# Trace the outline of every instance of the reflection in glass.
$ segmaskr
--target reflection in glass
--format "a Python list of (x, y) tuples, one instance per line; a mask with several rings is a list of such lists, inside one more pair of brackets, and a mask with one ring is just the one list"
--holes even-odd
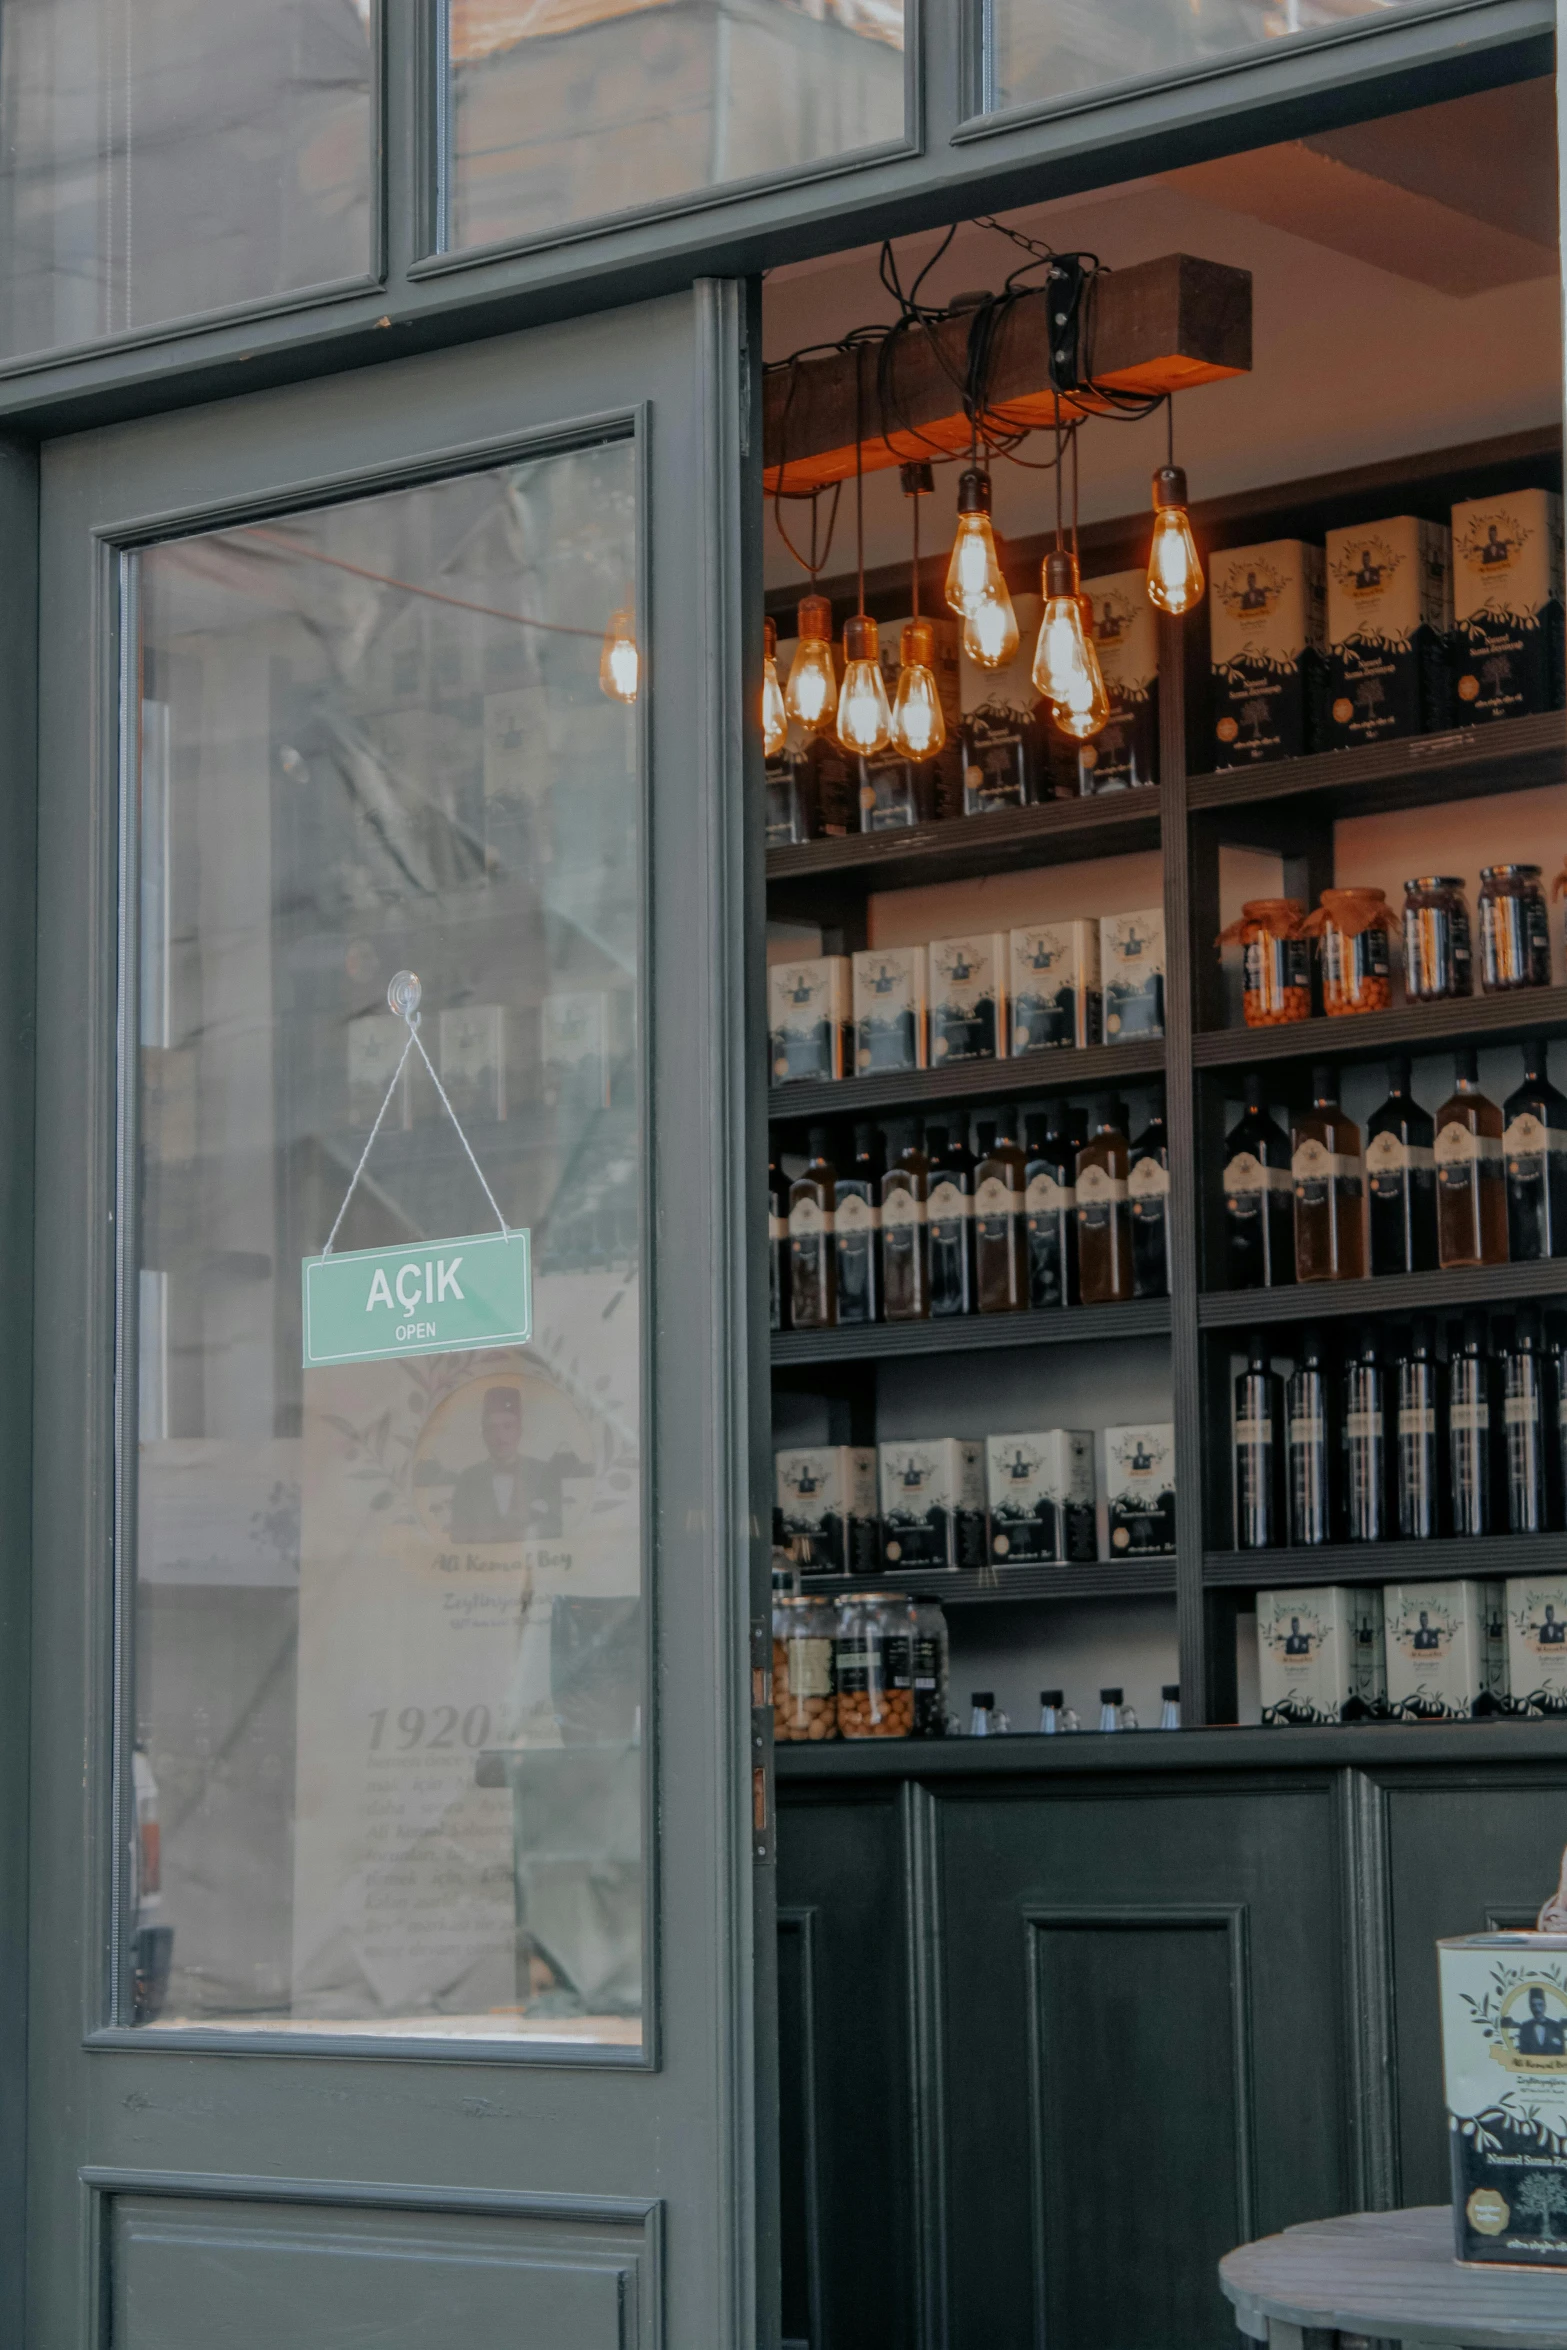
[(0, 275), (0, 357), (83, 343), (366, 274), (373, 266), (371, 195), (374, 150), (371, 0), (6, 0), (0, 59), (0, 202), (5, 231)]
[(776, 175), (904, 137), (904, 0), (451, 0), (449, 58), (451, 153), (448, 235), (454, 249), (539, 236), (579, 221), (657, 204), (756, 175)]
[[(632, 446), (618, 442), (149, 549), (134, 561), (142, 702), (137, 808), (138, 1250), (123, 1309), (136, 1317), (135, 1629), (129, 2012), (139, 2024), (371, 2030), (640, 2044), (642, 1703), (638, 1007), (640, 868), (637, 714), (598, 685), (605, 627), (631, 601), (636, 535)], [(420, 1037), (507, 1225), (532, 1234), (532, 1342), (302, 1369), (301, 1261), (321, 1254), (380, 1110), (386, 1112), (337, 1237), (337, 1250), (409, 1249), (494, 1231), (494, 1217), (437, 1090), (386, 996), (400, 969), (421, 979)]]
[(1129, 80), (1167, 78), (1252, 48), (1307, 33), (1322, 33), (1394, 11), (1409, 0), (1092, 0), (980, 0), (985, 10), (986, 110), (1047, 102)]

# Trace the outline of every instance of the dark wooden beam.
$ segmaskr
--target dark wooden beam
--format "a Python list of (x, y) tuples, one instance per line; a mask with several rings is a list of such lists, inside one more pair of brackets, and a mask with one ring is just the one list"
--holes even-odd
[[(870, 472), (937, 453), (958, 454), (968, 448), (970, 429), (957, 387), (965, 380), (972, 313), (956, 312), (928, 334), (904, 331), (891, 346), (885, 405), (878, 387), (878, 350), (832, 354), (769, 371), (764, 384), (764, 478), (768, 489), (799, 493), (852, 477), (856, 462), (856, 416), (860, 420), (863, 469)], [(1080, 372), (1108, 391), (1171, 394), (1250, 370), (1251, 362), (1251, 276), (1247, 271), (1178, 253), (1099, 276), (1088, 299), (1087, 331)], [(1055, 425), (1059, 398), (1050, 387), (1051, 292), (1048, 287), (1022, 295), (997, 322), (986, 419), (998, 434)], [(1087, 390), (1059, 396), (1062, 422), (1102, 411), (1110, 404)]]

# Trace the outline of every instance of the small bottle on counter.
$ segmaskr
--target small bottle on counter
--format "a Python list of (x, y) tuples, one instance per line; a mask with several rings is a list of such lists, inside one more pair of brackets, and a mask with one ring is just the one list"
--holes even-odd
[(1476, 1051), (1464, 1048), (1455, 1054), (1455, 1091), (1437, 1115), (1434, 1151), (1437, 1174), (1438, 1240), (1439, 1263), (1443, 1269), (1505, 1263), (1509, 1254), (1502, 1112), (1479, 1088)]
[(1343, 1437), (1345, 1472), (1346, 1533), (1351, 1541), (1376, 1542), (1388, 1537), (1386, 1414), (1386, 1381), (1375, 1328), (1365, 1328), (1351, 1341), (1343, 1373)]
[(789, 1197), (790, 1321), (794, 1329), (820, 1329), (836, 1324), (836, 1282), (834, 1234), (836, 1181), (827, 1129), (819, 1126), (809, 1129), (807, 1165), (791, 1184)]
[(1479, 904), (1481, 984), (1487, 993), (1551, 985), (1549, 921), (1540, 867), (1526, 864), (1503, 864), (1482, 869)]
[(1469, 910), (1462, 877), (1423, 876), (1404, 883), (1403, 935), (1405, 996), (1409, 1002), (1468, 998), (1473, 992), (1472, 936)]
[(1028, 1266), (1028, 1304), (1037, 1310), (1076, 1303), (1076, 1235), (1075, 1152), (1069, 1136), (1067, 1104), (1055, 1102), (1045, 1118), (1031, 1114), (1024, 1123), (1027, 1142), (1025, 1165), (1025, 1220)]
[(1101, 1732), (1119, 1731), (1126, 1726), (1123, 1719), (1123, 1689), (1119, 1687), (1101, 1688), (1100, 1697), (1100, 1715), (1098, 1727)]
[(1243, 1079), (1243, 1113), (1226, 1137), (1223, 1182), (1228, 1286), (1232, 1289), (1271, 1287), (1294, 1282), (1293, 1185), (1289, 1139), (1266, 1110), (1261, 1073), (1250, 1070)]
[(857, 1124), (854, 1130), (854, 1157), (848, 1169), (836, 1177), (834, 1229), (838, 1325), (870, 1325), (881, 1318), (881, 1293), (879, 1233), (882, 1165), (877, 1132), (870, 1124)]
[(1364, 1169), (1359, 1128), (1339, 1107), (1332, 1067), (1318, 1064), (1312, 1071), (1312, 1107), (1298, 1115), (1291, 1126), (1296, 1280), (1300, 1282), (1363, 1278), (1365, 1271), (1364, 1222)]
[(1272, 1369), (1266, 1340), (1259, 1332), (1249, 1340), (1246, 1367), (1235, 1379), (1233, 1433), (1235, 1546), (1239, 1551), (1274, 1547), (1280, 1540), (1281, 1516), (1278, 1487), (1280, 1450), (1278, 1439), (1281, 1382)]
[(1040, 1734), (1048, 1735), (1075, 1732), (1080, 1728), (1079, 1720), (1074, 1710), (1064, 1704), (1064, 1691), (1058, 1688), (1042, 1690), (1040, 1694), (1041, 1713), (1039, 1727)]
[(1398, 1055), (1388, 1063), (1389, 1094), (1369, 1121), (1365, 1154), (1371, 1271), (1375, 1276), (1435, 1269), (1438, 1261), (1436, 1176), (1434, 1150), (1435, 1123), (1412, 1096), (1410, 1057)]
[(1180, 1684), (1166, 1684), (1161, 1687), (1161, 1713), (1158, 1728), (1162, 1730), (1179, 1730), (1181, 1726), (1180, 1711)]
[(1524, 1045), (1524, 1079), (1502, 1105), (1509, 1255), (1512, 1261), (1536, 1261), (1567, 1254), (1567, 1098), (1549, 1083), (1546, 1042), (1537, 1038)]
[(1506, 1463), (1507, 1519), (1509, 1533), (1539, 1533), (1547, 1530), (1546, 1446), (1549, 1381), (1537, 1314), (1525, 1307), (1500, 1350), (1499, 1367)]
[(952, 1134), (942, 1125), (928, 1128), (930, 1159), (927, 1224), (930, 1277), (930, 1310), (932, 1318), (965, 1315), (975, 1310), (973, 1193), (974, 1159), (960, 1133)]
[(1298, 1359), (1286, 1389), (1286, 1430), (1288, 1517), (1288, 1540), (1294, 1546), (1316, 1546), (1330, 1541), (1332, 1532), (1331, 1439), (1331, 1397), (1320, 1332), (1309, 1324), (1300, 1334)]
[(891, 1160), (880, 1184), (883, 1305), (885, 1320), (892, 1322), (926, 1319), (930, 1313), (928, 1218), (929, 1163), (918, 1123), (911, 1120), (903, 1129), (898, 1150)]
[(1483, 1321), (1477, 1312), (1465, 1314), (1460, 1342), (1449, 1354), (1448, 1441), (1452, 1528), (1456, 1536), (1485, 1535), (1493, 1529), (1491, 1366), (1486, 1349)]
[(1026, 1161), (1009, 1122), (979, 1126), (980, 1157), (974, 1173), (974, 1244), (976, 1301), (981, 1314), (1021, 1310), (1028, 1305), (1028, 1253), (1025, 1227)]
[(1115, 1103), (1107, 1098), (1100, 1103), (1094, 1132), (1077, 1155), (1076, 1180), (1077, 1257), (1081, 1302), (1086, 1305), (1126, 1301), (1134, 1295), (1128, 1186), (1130, 1150), (1123, 1124), (1117, 1124)]
[(994, 1691), (972, 1691), (969, 1734), (974, 1737), (986, 1737), (1000, 1734), (1000, 1716), (996, 1713)]
[(1163, 1091), (1157, 1090), (1148, 1123), (1130, 1147), (1128, 1182), (1134, 1297), (1161, 1298), (1169, 1293), (1167, 1251), (1169, 1160)]
[(1397, 1349), (1393, 1369), (1398, 1534), (1405, 1539), (1430, 1539), (1438, 1535), (1442, 1492), (1440, 1367), (1434, 1352), (1429, 1324), (1419, 1319)]

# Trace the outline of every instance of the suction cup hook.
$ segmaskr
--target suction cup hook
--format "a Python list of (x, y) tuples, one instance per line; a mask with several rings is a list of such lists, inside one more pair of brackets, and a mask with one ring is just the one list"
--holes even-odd
[(409, 970), (401, 970), (394, 975), (387, 988), (387, 1000), (391, 1010), (411, 1026), (416, 1025), (422, 994), (421, 982), (415, 973)]

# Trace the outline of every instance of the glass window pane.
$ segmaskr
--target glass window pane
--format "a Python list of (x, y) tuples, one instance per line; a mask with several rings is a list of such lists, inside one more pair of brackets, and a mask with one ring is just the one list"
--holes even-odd
[(622, 440), (155, 548), (133, 559), (140, 667), (135, 1262), (122, 1309), (136, 1318), (134, 1566), (134, 1794), (127, 2006), (137, 2024), (354, 2029), (639, 2045), (642, 2000), (639, 948), (641, 791), (636, 711), (600, 685), (607, 621), (630, 605), (636, 538), (633, 446)]
[(1395, 12), (1411, 0), (982, 0), (986, 18), (987, 109), (1046, 103), (1128, 80), (1163, 79), (1301, 34), (1327, 32)]
[(576, 221), (642, 208), (756, 175), (776, 175), (904, 136), (904, 0), (526, 0), (451, 0), (450, 70), (451, 153), (448, 238), (455, 248), (541, 235)]
[(6, 0), (0, 62), (0, 255), (0, 356), (15, 356), (122, 334), (367, 273), (373, 266), (372, 178), (374, 153), (371, 0)]

